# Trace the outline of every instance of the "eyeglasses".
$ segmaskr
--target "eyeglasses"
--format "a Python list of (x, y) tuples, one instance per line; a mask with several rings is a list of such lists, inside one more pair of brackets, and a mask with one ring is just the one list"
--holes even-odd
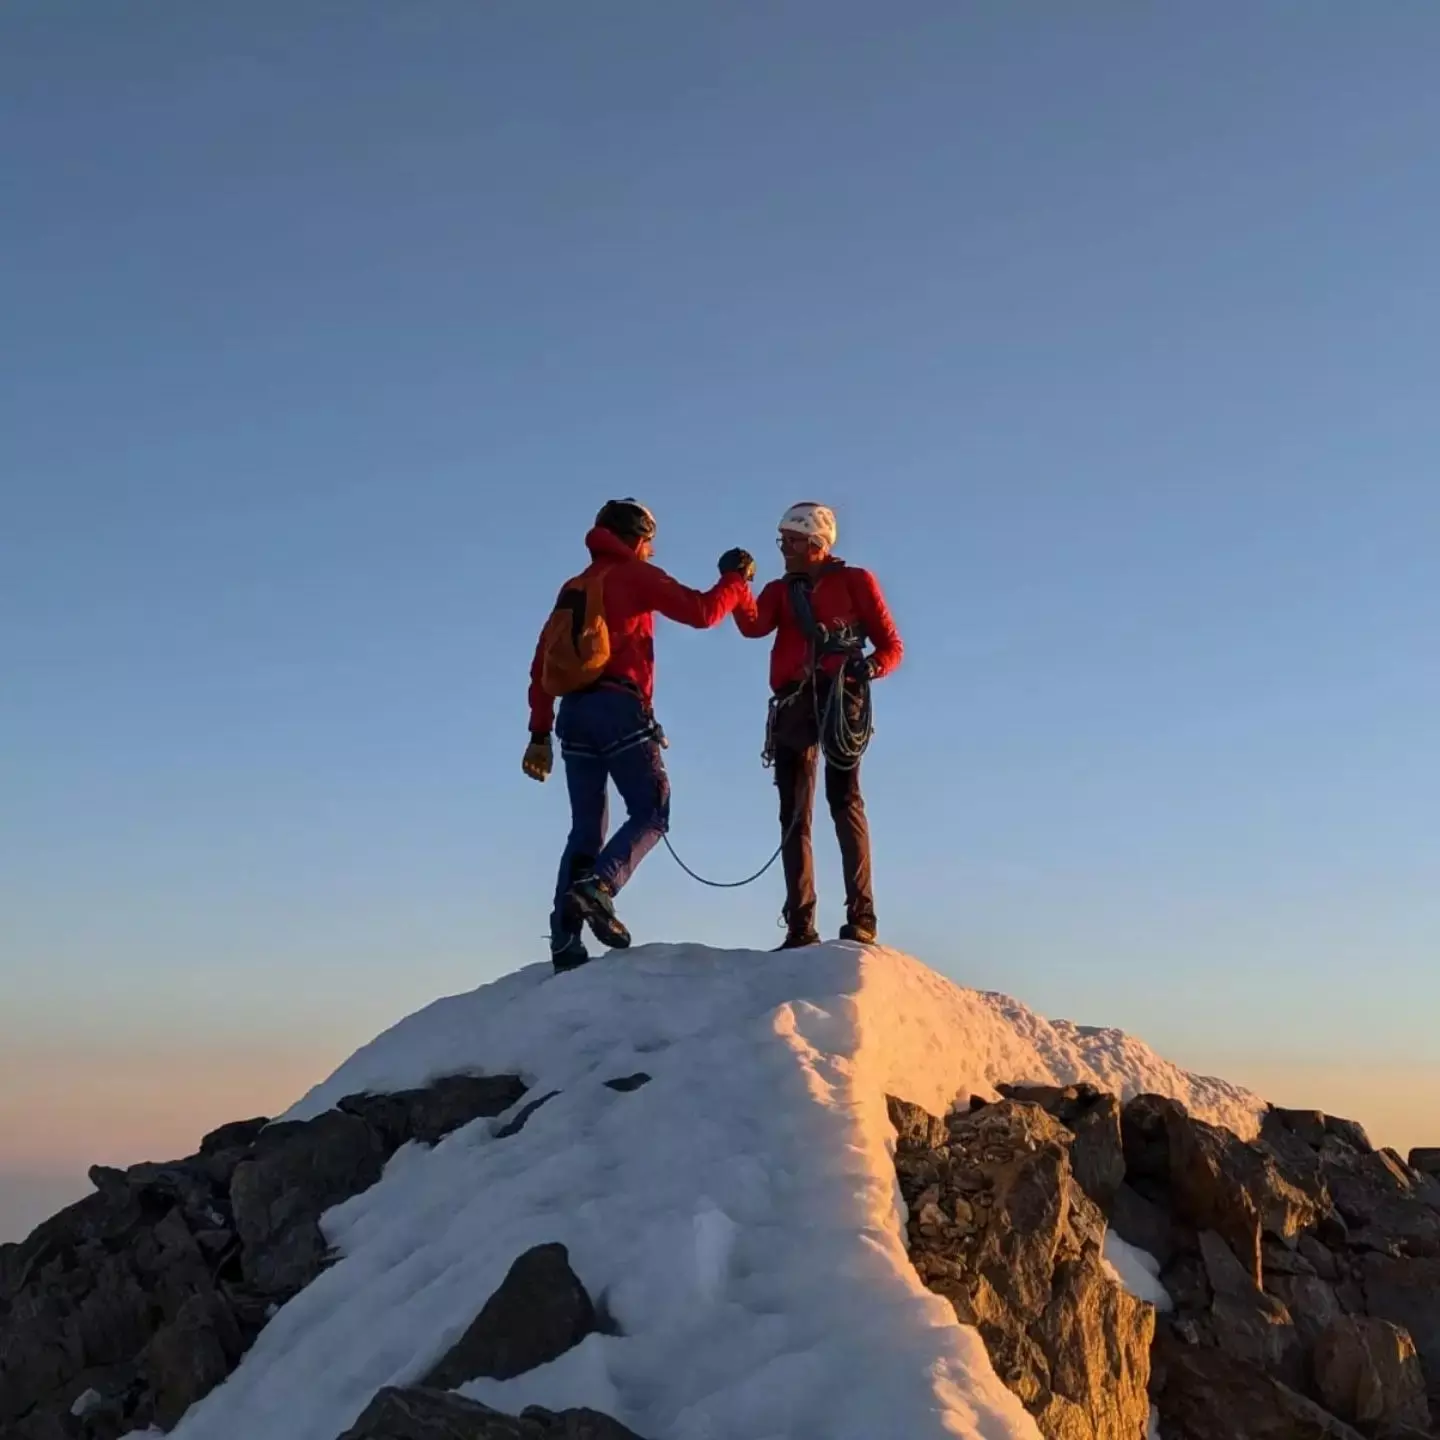
[(806, 553), (811, 549), (814, 543), (810, 537), (794, 532), (782, 532), (776, 539), (777, 548), (783, 552), (790, 551)]

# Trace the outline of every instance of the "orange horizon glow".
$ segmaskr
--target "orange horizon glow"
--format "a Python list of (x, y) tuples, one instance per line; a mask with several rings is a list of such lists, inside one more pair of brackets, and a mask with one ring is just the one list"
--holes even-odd
[[(78, 1047), (30, 1044), (0, 1056), (0, 1172), (41, 1176), (83, 1175), (92, 1164), (125, 1166), (145, 1160), (170, 1160), (194, 1153), (204, 1133), (232, 1120), (282, 1113), (345, 1058), (350, 1047), (339, 1043), (332, 1048), (299, 1039), (252, 1045), (235, 1043), (126, 1046), (112, 1041)], [(1410, 1147), (1440, 1143), (1440, 1065), (1375, 1065), (1278, 1062), (1232, 1055), (1206, 1063), (1205, 1057), (1187, 1056), (1195, 1066), (1247, 1086), (1276, 1104), (1324, 1111), (1363, 1123), (1374, 1142), (1407, 1153)]]
[(165, 1161), (195, 1153), (204, 1134), (232, 1120), (282, 1113), (345, 1057), (299, 1042), (257, 1045), (172, 1045), (157, 1053), (151, 1041), (142, 1049), (111, 1043), (83, 1046), (27, 1045), (0, 1055), (0, 1171), (41, 1175), (84, 1174), (94, 1163), (124, 1167), (144, 1160)]

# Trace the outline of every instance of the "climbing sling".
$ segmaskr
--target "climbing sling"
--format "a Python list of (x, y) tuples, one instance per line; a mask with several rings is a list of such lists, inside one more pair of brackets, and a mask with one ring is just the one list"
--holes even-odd
[[(807, 575), (792, 575), (787, 582), (793, 613), (810, 646), (806, 680), (792, 691), (772, 697), (767, 725), (765, 764), (773, 764), (777, 720), (783, 708), (809, 694), (819, 744), (828, 764), (844, 772), (857, 768), (874, 735), (873, 707), (869, 675), (852, 673), (851, 662), (862, 657), (866, 636), (856, 627), (847, 625), (831, 631), (816, 619), (813, 603), (813, 580)], [(821, 661), (829, 656), (843, 656), (840, 668), (832, 677), (827, 677)], [(827, 678), (829, 682), (822, 703), (821, 690)]]

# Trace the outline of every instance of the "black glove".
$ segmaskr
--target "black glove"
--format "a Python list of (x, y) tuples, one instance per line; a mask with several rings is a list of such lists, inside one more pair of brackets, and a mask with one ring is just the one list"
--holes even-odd
[(875, 670), (873, 658), (862, 655), (855, 655), (846, 662), (845, 670), (848, 678), (858, 682), (862, 681), (867, 682), (874, 678)]
[(722, 577), (732, 573), (739, 574), (747, 583), (754, 580), (756, 572), (756, 561), (745, 549), (733, 548), (721, 555), (718, 565), (719, 571)]

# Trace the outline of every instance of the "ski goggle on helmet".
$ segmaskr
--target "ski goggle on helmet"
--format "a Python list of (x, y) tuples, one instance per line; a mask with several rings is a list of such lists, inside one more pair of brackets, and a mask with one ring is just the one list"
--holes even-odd
[(655, 517), (648, 508), (631, 497), (608, 501), (597, 514), (595, 524), (632, 543), (655, 539), (657, 528)]
[(836, 542), (838, 530), (835, 514), (828, 506), (813, 502), (803, 502), (791, 506), (783, 515), (778, 526), (781, 536), (798, 535), (821, 544), (827, 549), (832, 548)]

